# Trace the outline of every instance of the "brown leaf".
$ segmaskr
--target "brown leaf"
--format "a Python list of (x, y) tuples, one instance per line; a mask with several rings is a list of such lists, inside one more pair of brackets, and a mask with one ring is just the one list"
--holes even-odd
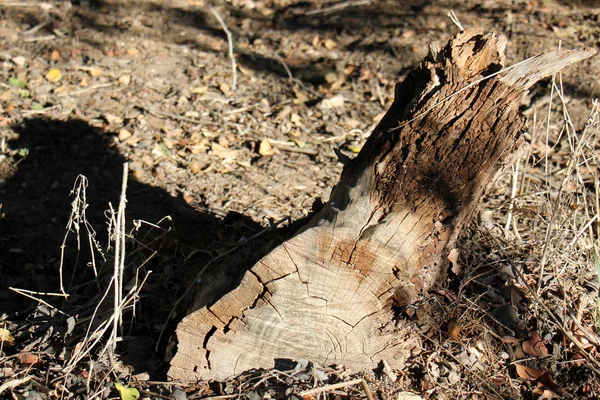
[(524, 353), (530, 356), (535, 357), (544, 357), (548, 355), (548, 351), (540, 336), (536, 331), (531, 332), (531, 337), (527, 340), (523, 342), (523, 349)]
[(503, 343), (518, 343), (522, 341), (522, 339), (520, 339), (512, 337), (505, 336), (500, 338)]
[(40, 358), (38, 355), (30, 353), (20, 353), (16, 355), (22, 365), (32, 365), (37, 363), (40, 362)]
[(559, 385), (555, 383), (549, 371), (545, 371), (540, 377), (538, 377), (537, 381), (541, 383), (553, 392), (561, 396), (565, 393), (565, 390)]
[(516, 364), (516, 371), (518, 376), (523, 379), (530, 380), (535, 380), (537, 379), (544, 374), (544, 370), (539, 370), (525, 366), (520, 364)]
[(456, 318), (453, 318), (449, 321), (448, 326), (448, 332), (451, 338), (458, 341), (460, 332), (461, 327)]
[(60, 50), (54, 49), (51, 54), (51, 60), (56, 61), (58, 61), (62, 59), (62, 57), (59, 51)]
[(223, 159), (234, 159), (238, 157), (240, 153), (240, 150), (238, 150), (228, 149), (223, 146), (222, 146), (217, 143), (211, 143), (211, 148), (214, 154), (219, 157)]

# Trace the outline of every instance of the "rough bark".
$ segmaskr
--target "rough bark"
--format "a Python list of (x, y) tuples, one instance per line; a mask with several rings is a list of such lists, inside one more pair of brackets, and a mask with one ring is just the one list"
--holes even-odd
[(342, 364), (359, 369), (372, 368), (382, 359), (399, 368), (410, 350), (399, 331), (396, 310), (409, 304), (443, 277), (446, 256), (462, 226), (468, 222), (489, 181), (518, 147), (525, 128), (525, 118), (518, 112), (519, 100), (532, 84), (569, 64), (591, 56), (594, 50), (559, 51), (536, 57), (503, 71), (505, 38), (469, 29), (456, 35), (442, 51), (431, 50), (429, 56), (396, 88), (395, 101), (360, 153), (344, 171), (327, 204), (300, 233), (275, 249), (246, 273), (238, 287), (211, 304), (194, 311), (184, 318), (177, 329), (178, 351), (171, 364), (170, 378), (187, 380), (210, 378), (220, 380), (253, 368), (271, 368), (278, 359), (309, 359), (321, 364)]

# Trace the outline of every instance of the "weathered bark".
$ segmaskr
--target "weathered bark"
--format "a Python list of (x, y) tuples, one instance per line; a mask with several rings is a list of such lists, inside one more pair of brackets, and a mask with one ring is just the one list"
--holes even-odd
[(593, 50), (561, 51), (534, 58), (498, 74), (503, 67), (505, 38), (471, 29), (456, 35), (442, 52), (433, 52), (396, 88), (395, 101), (358, 156), (344, 171), (327, 204), (300, 233), (275, 249), (246, 273), (238, 287), (214, 303), (193, 312), (182, 321), (177, 329), (178, 351), (171, 364), (170, 377), (185, 380), (206, 378), (221, 379), (254, 368), (273, 367), (275, 359), (309, 359), (322, 364), (338, 363), (361, 369), (370, 368), (383, 359), (399, 367), (407, 356), (405, 344), (396, 326), (394, 308), (407, 305), (442, 278), (446, 255), (463, 225), (468, 222), (489, 181), (518, 147), (525, 128), (525, 118), (518, 112), (519, 100), (532, 84), (571, 63), (592, 56)]

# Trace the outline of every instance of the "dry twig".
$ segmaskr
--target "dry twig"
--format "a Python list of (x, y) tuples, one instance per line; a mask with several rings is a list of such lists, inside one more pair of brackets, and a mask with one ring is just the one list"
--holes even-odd
[(232, 90), (235, 91), (237, 87), (237, 67), (233, 51), (234, 45), (233, 47), (233, 42), (232, 35), (230, 31), (227, 27), (223, 20), (214, 7), (210, 7), (210, 11), (215, 17), (218, 21), (221, 26), (227, 37), (228, 45), (228, 54), (231, 61), (232, 67)]

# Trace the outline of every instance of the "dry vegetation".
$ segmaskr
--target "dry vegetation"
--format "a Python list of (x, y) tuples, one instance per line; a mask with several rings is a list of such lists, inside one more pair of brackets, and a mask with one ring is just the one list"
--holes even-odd
[[(0, 34), (8, 39), (1, 45), (0, 96), (0, 336), (0, 398), (60, 399), (75, 398), (219, 398), (437, 398), (589, 398), (600, 398), (600, 280), (599, 106), (590, 79), (600, 68), (594, 62), (538, 85), (522, 109), (529, 119), (528, 144), (490, 188), (477, 217), (461, 237), (445, 284), (402, 312), (405, 321), (418, 335), (405, 369), (394, 372), (384, 364), (375, 372), (361, 375), (342, 366), (326, 367), (304, 362), (268, 371), (253, 371), (225, 382), (163, 382), (175, 345), (170, 334), (191, 303), (188, 290), (225, 264), (246, 268), (300, 226), (288, 220), (304, 217), (317, 197), (325, 197), (341, 171), (333, 147), (351, 157), (360, 148), (377, 118), (389, 106), (395, 80), (426, 51), (429, 30), (445, 40), (456, 28), (429, 3), (422, 4), (424, 27), (387, 25), (385, 18), (403, 18), (400, 12), (376, 19), (387, 29), (382, 33), (365, 24), (357, 33), (293, 30), (287, 37), (267, 20), (277, 13), (338, 23), (329, 4), (261, 2), (249, 11), (246, 2), (216, 3), (214, 11), (186, 2), (134, 2), (131, 10), (112, 0), (95, 6), (9, 1), (0, 6)], [(525, 43), (523, 18), (533, 25), (532, 52), (553, 50), (540, 37), (552, 31), (571, 45), (598, 45), (597, 10), (588, 5), (525, 1), (503, 10), (511, 15), (515, 43)], [(503, 2), (465, 7), (463, 24), (490, 24)], [(233, 79), (228, 41), (222, 26), (229, 27), (236, 43), (237, 81)], [(510, 61), (521, 59), (527, 46), (518, 46)], [(176, 24), (188, 18), (207, 27), (196, 32), (192, 23)], [(383, 33), (396, 41), (388, 47), (376, 37)], [(540, 28), (533, 22), (538, 17), (550, 28)], [(373, 4), (352, 2), (349, 10)], [(122, 166), (127, 160), (129, 173), (123, 175)], [(50, 74), (54, 67), (63, 77)]]

